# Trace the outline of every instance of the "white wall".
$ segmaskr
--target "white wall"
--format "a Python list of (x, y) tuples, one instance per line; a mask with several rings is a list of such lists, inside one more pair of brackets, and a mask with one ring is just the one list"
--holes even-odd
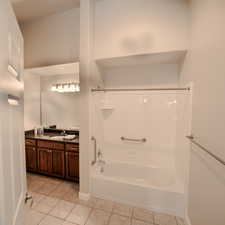
[(125, 0), (105, 0), (103, 1), (97, 1), (95, 12), (95, 35), (94, 40), (95, 58), (101, 58), (126, 55), (137, 53), (150, 52), (157, 52), (183, 49), (187, 48), (188, 35), (187, 30), (188, 26), (188, 5), (186, 0)]
[(79, 121), (80, 117), (79, 112), (79, 93), (62, 93), (52, 92), (51, 89), (52, 85), (62, 82), (74, 81), (74, 75), (56, 75), (54, 76), (41, 76), (41, 90), (42, 96), (41, 100), (42, 106), (42, 120), (44, 125), (57, 125), (58, 128), (66, 128), (79, 127)]
[(80, 197), (84, 198), (89, 196), (90, 186), (89, 181), (90, 169), (89, 165), (90, 165), (91, 158), (89, 158), (89, 152), (92, 150), (93, 146), (91, 146), (90, 129), (90, 91), (89, 89), (92, 85), (96, 81), (94, 77), (92, 55), (93, 57), (93, 36), (94, 10), (95, 0), (82, 0), (80, 6), (80, 49), (83, 51), (80, 51), (80, 82), (81, 86), (80, 99), (80, 115), (82, 115), (80, 118), (80, 142), (79, 140), (80, 148)]
[(187, 186), (186, 188), (187, 182), (187, 173), (189, 166), (189, 151), (190, 145), (189, 140), (185, 137), (190, 134), (190, 130), (191, 110), (191, 93), (186, 91), (185, 93), (181, 94), (177, 94), (176, 98), (177, 104), (176, 121), (177, 119), (176, 126), (176, 139), (175, 158), (175, 162), (177, 177), (181, 183), (185, 186), (185, 192), (187, 192)]
[(179, 72), (179, 68), (177, 64), (152, 64), (150, 65), (145, 65), (125, 67), (115, 67), (106, 69), (102, 71), (103, 77), (102, 75), (104, 81), (105, 87), (110, 88), (137, 88), (160, 87), (178, 87)]
[(25, 68), (37, 67), (60, 64), (77, 61), (79, 60), (79, 50), (80, 28), (80, 12), (79, 8), (74, 8), (66, 11), (41, 18), (23, 23), (21, 26), (25, 42)]
[[(192, 0), (191, 40), (191, 45), (190, 52), (184, 64), (181, 79), (181, 85), (185, 84), (192, 80), (194, 81), (193, 110), (193, 114), (192, 129), (197, 141), (203, 145), (215, 154), (225, 159), (225, 146), (224, 142), (225, 136), (225, 103), (224, 99), (225, 93), (225, 66), (224, 62), (225, 54), (225, 47), (224, 43), (225, 37), (224, 25), (222, 21), (225, 21), (225, 0)], [(188, 215), (192, 225), (209, 225), (213, 224), (220, 225), (224, 225), (225, 217), (224, 211), (225, 205), (225, 179), (224, 174), (225, 170), (222, 166), (196, 146), (192, 146), (190, 165), (189, 192), (189, 200)]]
[(40, 126), (40, 89), (41, 91), (40, 82), (40, 76), (31, 74), (26, 72), (25, 71), (24, 82), (24, 124), (25, 130), (30, 130), (35, 128), (33, 127), (37, 127)]

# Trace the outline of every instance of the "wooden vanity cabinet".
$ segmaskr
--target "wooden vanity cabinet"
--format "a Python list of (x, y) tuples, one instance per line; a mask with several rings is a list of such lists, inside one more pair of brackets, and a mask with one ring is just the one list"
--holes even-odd
[(25, 153), (26, 151), (26, 165), (27, 171), (35, 172), (37, 169), (37, 152), (35, 147), (31, 146), (26, 146)]
[(26, 165), (27, 171), (35, 172), (37, 169), (37, 155), (36, 146), (36, 142), (35, 140), (27, 139), (26, 140), (25, 154), (26, 156)]
[(65, 148), (66, 150), (66, 179), (74, 181), (79, 181), (79, 145), (73, 144), (66, 144)]
[(61, 178), (74, 181), (79, 181), (79, 144), (67, 143), (56, 142), (52, 141), (38, 140), (26, 139), (26, 159), (27, 171), (36, 172), (43, 174)]
[(46, 174), (50, 175), (52, 172), (52, 151), (48, 149), (40, 148), (37, 149), (38, 155), (38, 172), (43, 173), (41, 174)]
[(65, 153), (66, 152), (62, 151), (53, 150), (52, 153), (52, 175), (55, 176), (63, 178), (65, 177)]

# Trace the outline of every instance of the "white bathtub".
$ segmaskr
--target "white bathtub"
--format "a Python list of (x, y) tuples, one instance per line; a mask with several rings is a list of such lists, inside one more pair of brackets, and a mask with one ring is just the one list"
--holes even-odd
[(183, 186), (176, 180), (175, 173), (172, 169), (160, 168), (154, 168), (150, 166), (143, 166), (118, 162), (110, 162), (108, 161), (104, 167), (104, 172), (101, 173), (99, 167), (92, 167), (91, 176), (91, 192), (93, 196), (120, 202), (147, 209), (179, 216), (184, 216), (184, 195)]

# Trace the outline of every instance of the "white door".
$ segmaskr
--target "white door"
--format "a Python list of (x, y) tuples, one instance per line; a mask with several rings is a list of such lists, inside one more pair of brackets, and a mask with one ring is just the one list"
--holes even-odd
[[(9, 0), (0, 0), (0, 225), (24, 225), (24, 203), (26, 191), (25, 166), (24, 136), (23, 119), (23, 79), (22, 75), (23, 59), (23, 40), (14, 14)], [(20, 75), (19, 78), (8, 71), (8, 65), (12, 63)], [(11, 103), (20, 103), (17, 105), (13, 105), (9, 104), (9, 99)], [(18, 66), (21, 62), (21, 68)]]
[(22, 103), (18, 106), (9, 105), (8, 100), (8, 95), (0, 93), (0, 98), (0, 201), (1, 207), (0, 214), (0, 225), (24, 225), (24, 212), (23, 214), (24, 206), (24, 202), (26, 190), (25, 173), (25, 162), (23, 130), (23, 105)]

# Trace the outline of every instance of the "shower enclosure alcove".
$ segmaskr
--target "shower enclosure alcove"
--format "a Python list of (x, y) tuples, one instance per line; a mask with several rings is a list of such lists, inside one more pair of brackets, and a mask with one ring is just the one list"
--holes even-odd
[(187, 158), (186, 148), (188, 143), (185, 137), (189, 132), (189, 114), (190, 90), (186, 87), (179, 87), (179, 65), (185, 55), (185, 51), (179, 51), (156, 54), (152, 54), (97, 60), (97, 64), (104, 82), (104, 87), (92, 90), (92, 134), (96, 141), (95, 146), (97, 150), (94, 153), (94, 142), (90, 154), (94, 160), (97, 156), (97, 161), (90, 163), (91, 185), (91, 192), (93, 196), (129, 204), (135, 206), (167, 213), (180, 216), (184, 216), (185, 194), (185, 178)]

